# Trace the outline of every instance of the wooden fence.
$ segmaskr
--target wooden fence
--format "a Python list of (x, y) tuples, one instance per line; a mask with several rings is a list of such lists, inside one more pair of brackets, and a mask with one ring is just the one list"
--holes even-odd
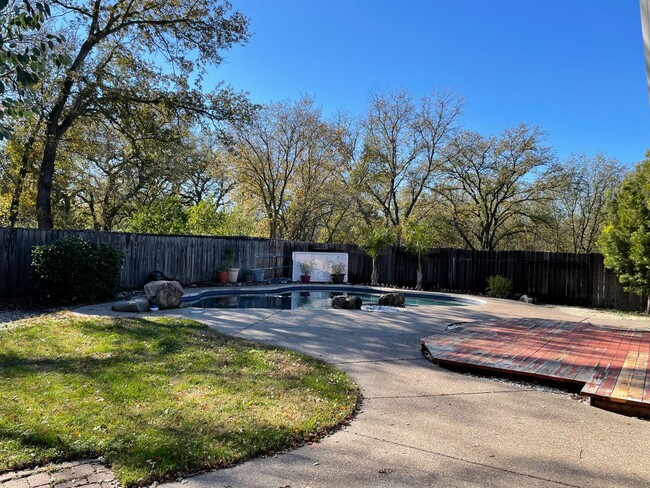
[[(158, 270), (187, 284), (211, 281), (222, 264), (225, 249), (232, 249), (236, 264), (242, 268), (265, 268), (266, 277), (290, 276), (292, 251), (337, 251), (349, 253), (348, 278), (353, 284), (370, 282), (371, 260), (354, 244), (323, 244), (241, 237), (160, 236), (128, 233), (113, 233), (93, 231), (41, 231), (34, 229), (16, 229), (0, 228), (0, 297), (28, 296), (33, 288), (30, 273), (32, 247), (65, 237), (77, 236), (91, 242), (109, 244), (121, 249), (126, 254), (120, 284), (125, 288), (141, 288), (151, 270)], [(423, 258), (424, 289), (432, 290), (477, 293), (485, 291), (487, 277), (498, 274), (511, 278), (516, 292), (528, 294), (546, 303), (617, 308), (635, 310), (643, 309), (644, 299), (623, 291), (616, 277), (604, 268), (602, 255), (513, 251), (488, 252), (451, 249), (432, 249)], [(380, 283), (415, 286), (417, 258), (399, 249), (391, 248), (378, 257)]]
[(121, 286), (125, 288), (142, 288), (150, 271), (157, 270), (186, 284), (214, 281), (216, 272), (224, 263), (224, 251), (231, 248), (236, 266), (249, 269), (264, 268), (266, 277), (291, 276), (291, 257), (293, 251), (324, 250), (348, 252), (350, 256), (349, 275), (351, 281), (358, 282), (370, 275), (371, 264), (363, 252), (355, 245), (329, 244), (313, 244), (301, 242), (239, 237), (156, 236), (143, 234), (90, 231), (72, 231), (0, 228), (0, 297), (17, 297), (29, 295), (33, 289), (30, 272), (31, 254), (33, 247), (66, 237), (78, 237), (90, 242), (112, 245), (124, 251), (124, 263), (121, 276)]
[[(423, 287), (430, 290), (477, 293), (485, 291), (487, 278), (492, 275), (501, 275), (512, 279), (514, 291), (527, 294), (545, 303), (611, 308), (627, 310), (643, 310), (646, 302), (643, 298), (624, 291), (615, 274), (603, 266), (603, 255), (520, 251), (478, 251), (451, 249), (431, 249), (423, 259)], [(380, 280), (402, 286), (415, 286), (417, 258), (410, 254), (392, 250), (385, 259), (394, 261), (391, 266), (380, 269)]]

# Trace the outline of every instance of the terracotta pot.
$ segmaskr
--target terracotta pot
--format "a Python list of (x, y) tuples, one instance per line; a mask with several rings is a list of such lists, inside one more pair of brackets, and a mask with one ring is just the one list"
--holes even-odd
[(310, 283), (310, 275), (301, 275), (301, 282), (304, 283)]
[(224, 284), (228, 282), (228, 272), (226, 271), (218, 271), (217, 274), (217, 282), (220, 283)]

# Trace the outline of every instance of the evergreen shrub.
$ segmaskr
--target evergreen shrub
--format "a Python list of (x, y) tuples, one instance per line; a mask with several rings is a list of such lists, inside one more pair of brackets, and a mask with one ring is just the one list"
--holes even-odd
[(32, 252), (31, 270), (36, 280), (37, 291), (43, 299), (54, 302), (92, 302), (113, 297), (119, 286), (121, 269), (124, 257), (122, 251), (110, 245), (92, 243), (79, 238), (74, 237), (61, 239), (48, 244), (35, 247)]

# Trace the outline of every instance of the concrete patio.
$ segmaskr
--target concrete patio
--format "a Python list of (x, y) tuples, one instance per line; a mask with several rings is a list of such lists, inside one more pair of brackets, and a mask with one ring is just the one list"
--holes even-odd
[[(459, 307), (412, 307), (396, 313), (355, 311), (225, 310), (181, 310), (183, 315), (206, 323), (222, 332), (248, 339), (292, 348), (338, 365), (360, 385), (364, 397), (361, 410), (349, 426), (315, 444), (269, 458), (253, 460), (228, 469), (202, 474), (164, 486), (179, 488), (218, 487), (404, 487), (417, 486), (466, 487), (560, 486), (583, 487), (650, 487), (650, 468), (646, 462), (650, 454), (650, 422), (597, 409), (568, 395), (550, 393), (529, 387), (458, 374), (436, 367), (420, 354), (420, 339), (443, 332), (449, 323), (512, 317), (535, 317), (650, 330), (650, 321), (580, 309), (530, 305), (507, 300), (485, 299), (485, 304)], [(88, 307), (84, 313), (106, 313), (106, 307)]]

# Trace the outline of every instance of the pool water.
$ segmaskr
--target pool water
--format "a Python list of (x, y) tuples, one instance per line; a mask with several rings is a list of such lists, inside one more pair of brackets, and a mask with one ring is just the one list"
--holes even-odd
[[(201, 297), (195, 300), (185, 300), (187, 307), (206, 308), (238, 309), (249, 308), (282, 309), (290, 310), (303, 309), (331, 309), (331, 298), (338, 295), (352, 295), (360, 297), (364, 305), (377, 305), (381, 293), (344, 292), (331, 290), (312, 290), (308, 291), (292, 291), (273, 293), (245, 293), (229, 295), (223, 294)], [(443, 296), (431, 297), (412, 296), (406, 295), (406, 306), (434, 305), (455, 306), (464, 305), (462, 301)]]

